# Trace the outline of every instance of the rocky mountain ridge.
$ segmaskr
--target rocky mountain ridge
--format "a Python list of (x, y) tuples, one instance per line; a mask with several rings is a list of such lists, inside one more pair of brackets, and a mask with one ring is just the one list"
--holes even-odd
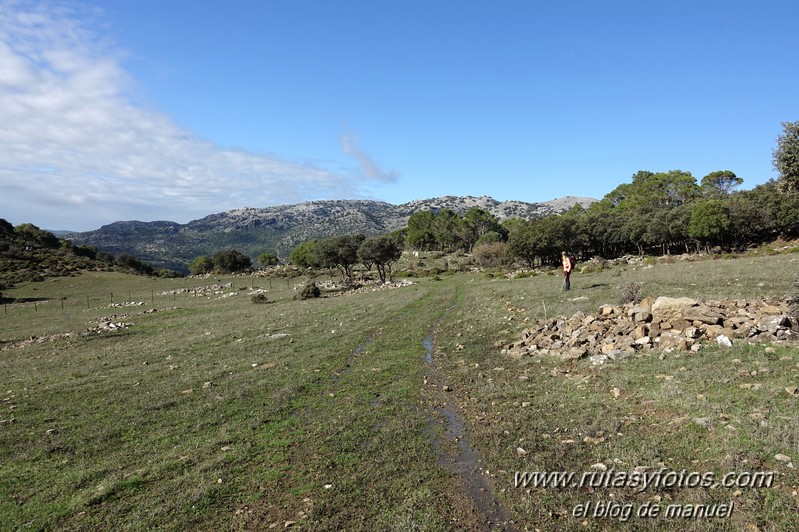
[(517, 217), (528, 218), (563, 212), (577, 204), (587, 206), (597, 200), (571, 196), (541, 203), (514, 201), (501, 202), (489, 197), (471, 197), (444, 196), (425, 200), (416, 200), (400, 205), (371, 200), (322, 200), (263, 208), (238, 208), (181, 224), (169, 221), (118, 221), (93, 231), (69, 234), (68, 238), (75, 244), (88, 244), (110, 253), (129, 253), (155, 266), (183, 270), (194, 257), (204, 254), (209, 255), (223, 249), (235, 248), (254, 257), (264, 251), (272, 251), (284, 257), (296, 246), (307, 240), (345, 234), (362, 234), (370, 236), (391, 232), (405, 226), (410, 215), (419, 210), (439, 211), (447, 207), (460, 214), (474, 206), (489, 211), (500, 219)]

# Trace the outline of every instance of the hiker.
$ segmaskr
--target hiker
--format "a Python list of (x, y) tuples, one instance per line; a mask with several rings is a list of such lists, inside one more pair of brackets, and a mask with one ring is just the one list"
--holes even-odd
[(564, 278), (562, 290), (566, 291), (570, 290), (570, 275), (574, 267), (575, 262), (576, 262), (573, 256), (569, 255), (566, 251), (562, 251), (562, 266)]

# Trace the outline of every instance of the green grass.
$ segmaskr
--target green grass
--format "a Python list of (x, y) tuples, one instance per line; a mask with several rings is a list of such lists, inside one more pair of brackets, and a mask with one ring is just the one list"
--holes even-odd
[[(620, 285), (634, 280), (642, 285), (642, 295), (750, 298), (791, 294), (796, 270), (795, 254), (614, 268), (573, 276), (572, 292), (560, 292), (560, 276), (542, 275), (513, 280), (470, 272), (416, 280), (412, 287), (303, 301), (292, 299), (304, 279), (274, 280), (267, 304), (252, 304), (249, 288), (269, 288), (266, 278), (225, 277), (236, 286), (206, 297), (157, 294), (170, 289), (214, 284), (214, 279), (150, 279), (116, 273), (91, 273), (18, 286), (5, 295), (30, 300), (0, 308), (0, 495), (0, 528), (73, 529), (262, 529), (292, 521), (306, 529), (440, 530), (483, 526), (469, 498), (448, 469), (438, 466), (440, 425), (434, 412), (443, 402), (466, 421), (469, 443), (481, 454), (496, 495), (520, 529), (603, 529), (608, 527), (694, 529), (797, 528), (797, 474), (773, 456), (781, 452), (799, 462), (798, 400), (784, 390), (799, 383), (799, 353), (794, 346), (734, 346), (731, 350), (706, 349), (697, 354), (635, 357), (594, 369), (588, 361), (563, 363), (554, 358), (509, 359), (494, 344), (511, 341), (533, 320), (581, 311), (589, 313), (621, 297)], [(775, 487), (743, 491), (691, 489), (656, 491), (515, 488), (514, 471), (588, 470), (599, 461), (620, 471), (642, 466), (715, 472), (777, 470)], [(570, 517), (573, 506), (590, 501), (647, 502), (658, 496), (662, 504), (736, 501), (733, 518), (720, 520), (584, 520)], [(132, 327), (92, 336), (81, 335), (98, 320), (116, 314)], [(434, 366), (426, 369), (423, 341), (432, 327), (436, 330)], [(111, 300), (145, 302), (139, 307), (107, 308)], [(22, 345), (26, 338), (72, 333)], [(450, 383), (454, 391), (442, 396), (439, 383)], [(437, 378), (424, 384), (428, 370)]]

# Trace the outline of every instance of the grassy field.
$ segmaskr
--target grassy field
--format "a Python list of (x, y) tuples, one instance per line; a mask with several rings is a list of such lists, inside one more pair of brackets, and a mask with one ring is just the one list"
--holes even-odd
[[(515, 360), (500, 354), (495, 343), (513, 341), (530, 320), (595, 310), (622, 297), (620, 286), (632, 281), (642, 285), (642, 294), (715, 298), (782, 297), (793, 292), (799, 257), (787, 255), (611, 268), (573, 276), (572, 292), (560, 292), (560, 276), (542, 274), (520, 280), (469, 272), (415, 280), (413, 286), (305, 301), (293, 300), (299, 281), (241, 277), (219, 278), (227, 286), (194, 293), (170, 290), (213, 286), (215, 279), (153, 279), (110, 273), (92, 273), (19, 286), (5, 295), (25, 300), (0, 308), (0, 529), (242, 529), (297, 528), (319, 530), (578, 529), (799, 530), (798, 477), (792, 461), (799, 461), (798, 398), (785, 389), (799, 384), (799, 351), (793, 346), (736, 346), (726, 350), (709, 347), (696, 354), (645, 355), (594, 368), (587, 360), (566, 363), (550, 357)], [(717, 474), (775, 472), (770, 488), (595, 487), (554, 488), (516, 486), (516, 472), (602, 470), (629, 471), (642, 468)], [(733, 503), (730, 517), (635, 517), (638, 508)], [(598, 504), (632, 508), (630, 518), (593, 516)], [(81, 334), (104, 318), (131, 326), (95, 334)], [(269, 304), (252, 304), (250, 293), (267, 288)], [(574, 508), (592, 503), (587, 516)], [(111, 307), (128, 300), (142, 305)]]

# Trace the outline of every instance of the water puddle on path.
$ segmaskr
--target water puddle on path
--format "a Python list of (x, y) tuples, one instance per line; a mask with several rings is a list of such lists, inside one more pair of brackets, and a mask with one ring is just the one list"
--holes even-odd
[[(438, 465), (445, 468), (460, 477), (467, 494), (481, 517), (492, 530), (502, 530), (513, 531), (517, 530), (510, 519), (506, 516), (500, 503), (494, 496), (491, 485), (484, 473), (484, 463), (479, 453), (471, 445), (465, 433), (465, 424), (456, 411), (447, 404), (439, 402), (433, 411), (444, 420), (443, 437), (436, 437), (435, 445), (439, 454), (437, 461)], [(425, 380), (441, 390), (441, 385), (436, 380), (433, 367), (434, 357), (434, 327), (423, 340), (422, 345), (425, 350)], [(431, 425), (436, 425), (441, 422), (430, 418)]]

